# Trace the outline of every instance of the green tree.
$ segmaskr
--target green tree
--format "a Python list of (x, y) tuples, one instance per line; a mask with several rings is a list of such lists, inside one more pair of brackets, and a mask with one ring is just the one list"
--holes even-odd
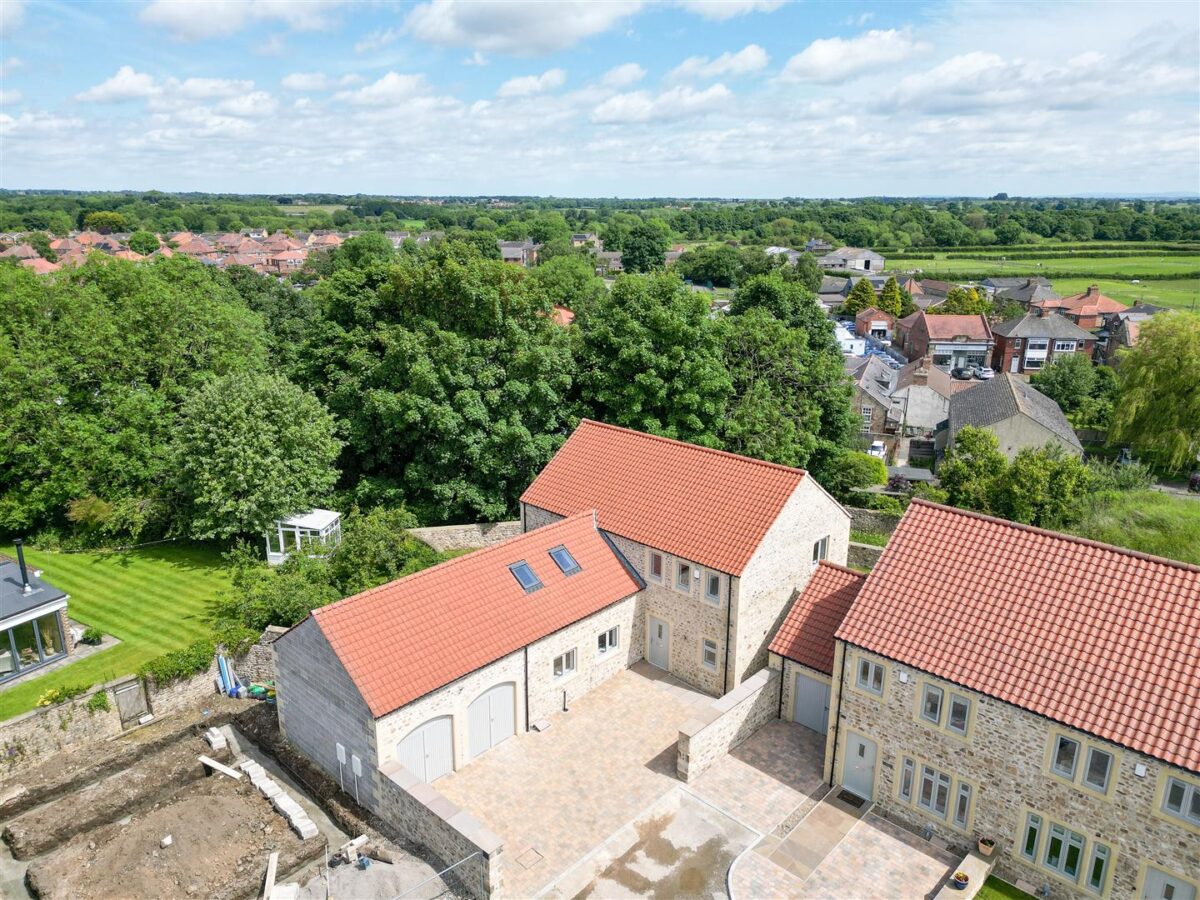
[(574, 311), (581, 311), (595, 305), (608, 292), (603, 280), (597, 276), (591, 259), (578, 253), (553, 257), (530, 271), (529, 279), (531, 286), (542, 294), (548, 303), (562, 305)]
[(882, 460), (863, 452), (845, 449), (841, 449), (832, 453), (818, 475), (819, 483), (843, 503), (856, 505), (856, 494), (859, 489), (885, 484), (887, 480), (887, 468)]
[(999, 441), (991, 432), (972, 426), (964, 426), (957, 434), (953, 446), (948, 449), (937, 470), (941, 488), (946, 491), (948, 500), (952, 505), (986, 513), (993, 512), (997, 490), (1008, 469), (1008, 461), (999, 448)]
[(128, 227), (125, 219), (121, 214), (110, 211), (95, 211), (87, 214), (84, 218), (82, 223), (85, 230), (95, 231), (105, 234), (116, 232), (124, 232)]
[(1115, 373), (1111, 368), (1094, 366), (1085, 353), (1057, 354), (1049, 366), (1031, 377), (1032, 385), (1056, 402), (1076, 428), (1106, 429), (1111, 419), (1116, 391)]
[(1200, 316), (1181, 312), (1161, 313), (1141, 324), (1138, 341), (1134, 347), (1122, 352), (1118, 372), (1118, 401), (1115, 406), (1110, 442), (1129, 444), (1165, 469), (1174, 471), (1196, 466), (1200, 447)]
[(56, 262), (58, 257), (54, 251), (50, 246), (50, 241), (46, 234), (42, 232), (35, 232), (25, 236), (25, 242), (38, 252), (40, 257), (50, 262)]
[(709, 284), (719, 287), (729, 287), (736, 284), (741, 266), (741, 257), (735, 248), (723, 244), (714, 246), (703, 247), (683, 253), (675, 264), (675, 269), (681, 277), (699, 284)]
[(899, 318), (901, 314), (903, 303), (899, 285), (894, 276), (887, 280), (876, 304), (877, 308)]
[(271, 625), (290, 627), (302, 621), (312, 610), (336, 601), (344, 596), (331, 581), (328, 561), (320, 558), (311, 558), (304, 554), (293, 554), (281, 565), (271, 568), (261, 563), (261, 551), (242, 543), (237, 549), (229, 554), (232, 589), (218, 600), (215, 616), (220, 624), (236, 623), (259, 632)]
[(622, 244), (622, 267), (628, 273), (643, 273), (663, 268), (665, 252), (668, 248), (668, 236), (664, 230), (652, 223), (644, 222), (633, 227), (624, 238)]
[(1019, 223), (1013, 219), (1009, 219), (996, 226), (995, 231), (996, 239), (1000, 244), (1009, 245), (1015, 244), (1019, 242), (1022, 236), (1023, 231)]
[(349, 596), (429, 567), (438, 561), (439, 556), (431, 547), (408, 533), (418, 523), (404, 507), (378, 507), (365, 513), (355, 512), (345, 518), (343, 525), (343, 539), (329, 556), (329, 576), (341, 596)]
[(309, 508), (332, 489), (338, 474), (333, 465), (341, 448), (332, 418), (316, 398), (278, 375), (235, 375), (217, 378), (196, 390), (182, 406), (171, 451), (174, 487), (183, 507), (182, 529), (193, 538), (204, 539), (258, 532), (276, 519)]
[(876, 305), (876, 295), (871, 283), (865, 276), (855, 284), (842, 307), (842, 312), (847, 315), (855, 315), (864, 310)]
[(975, 288), (963, 288), (957, 287), (950, 290), (944, 302), (926, 310), (927, 314), (988, 315), (992, 310), (990, 301), (979, 293)]
[(732, 388), (720, 345), (720, 329), (710, 316), (707, 299), (693, 292), (675, 275), (662, 274), (651, 276), (621, 276), (593, 310), (582, 312), (575, 321), (579, 328), (579, 396), (588, 414), (602, 421), (709, 446), (720, 446), (718, 431)]
[(129, 238), (128, 243), (129, 249), (145, 256), (151, 254), (159, 248), (160, 243), (156, 235), (151, 232), (144, 230), (140, 230), (132, 233)]
[(1080, 459), (1069, 453), (1060, 445), (1049, 444), (1043, 448), (1025, 448), (1019, 452), (997, 483), (993, 499), (993, 509), (997, 514), (1013, 521), (1049, 528), (1062, 528), (1072, 523), (1078, 515), (1081, 501), (1089, 491), (1092, 483), (1088, 468)]

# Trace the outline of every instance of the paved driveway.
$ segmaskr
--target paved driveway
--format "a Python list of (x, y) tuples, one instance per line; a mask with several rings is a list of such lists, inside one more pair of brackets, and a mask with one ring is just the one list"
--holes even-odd
[(676, 745), (680, 726), (714, 699), (643, 663), (610, 678), (573, 703), (569, 714), (555, 716), (548, 731), (518, 734), (456, 772), (436, 781), (437, 790), (477, 817), (504, 840), (503, 895), (531, 898), (677, 786)]

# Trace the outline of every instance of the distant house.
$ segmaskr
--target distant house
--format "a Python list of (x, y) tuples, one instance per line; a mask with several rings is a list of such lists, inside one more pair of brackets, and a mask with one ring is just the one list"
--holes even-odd
[(935, 366), (951, 368), (973, 365), (986, 365), (991, 356), (994, 340), (987, 318), (982, 315), (936, 315), (920, 311), (902, 320), (897, 324), (898, 342), (910, 361), (930, 356)]
[(68, 595), (41, 578), (41, 571), (30, 569), (26, 563), (21, 543), (16, 541), (16, 560), (0, 555), (0, 683), (16, 678), (65, 656), (75, 648), (67, 618)]
[(1061, 299), (1045, 278), (998, 278), (986, 279), (981, 283), (993, 297), (994, 302), (999, 306), (1007, 302), (1015, 302), (1027, 309), (1034, 303), (1049, 300)]
[(1039, 371), (1059, 356), (1079, 352), (1091, 357), (1095, 335), (1079, 327), (1065, 317), (1051, 314), (1040, 315), (1032, 311), (1023, 316), (1009, 320), (993, 327), (995, 342), (991, 364), (996, 370), (1011, 373), (1025, 373)]
[(0, 258), (22, 260), (39, 258), (40, 254), (30, 245), (25, 243), (20, 243), (0, 252)]
[(571, 325), (575, 318), (575, 313), (567, 307), (556, 303), (553, 308), (553, 318), (556, 323), (564, 327)]
[(896, 319), (893, 315), (873, 307), (869, 307), (858, 313), (855, 318), (855, 330), (858, 335), (866, 337), (872, 337), (878, 340), (891, 340), (895, 332)]
[(1011, 461), (1021, 449), (1044, 447), (1047, 443), (1056, 444), (1075, 456), (1082, 455), (1082, 446), (1072, 427), (1056, 402), (1035, 389), (1023, 380), (1002, 372), (992, 379), (981, 383), (968, 390), (956, 393), (950, 398), (948, 428), (940, 431), (936, 439), (939, 452), (953, 445), (959, 430), (968, 425), (985, 429), (998, 437), (1001, 452)]
[(817, 263), (822, 268), (845, 270), (870, 271), (882, 271), (885, 266), (885, 258), (871, 249), (843, 247), (818, 258)]
[(1094, 352), (1094, 358), (1096, 362), (1112, 366), (1116, 365), (1118, 354), (1122, 349), (1127, 349), (1136, 345), (1139, 336), (1141, 323), (1160, 313), (1169, 311), (1164, 307), (1160, 307), (1150, 304), (1141, 303), (1117, 313), (1110, 314), (1106, 319), (1105, 327), (1098, 332)]
[(824, 254), (833, 250), (832, 245), (824, 240), (813, 238), (807, 241), (805, 247), (806, 252), (814, 254)]
[(603, 249), (603, 244), (598, 235), (598, 234), (589, 232), (587, 233), (574, 233), (571, 237), (571, 243), (573, 248), (589, 247), (589, 246), (599, 250)]
[(1031, 307), (1044, 311), (1057, 313), (1068, 318), (1081, 328), (1090, 329), (1102, 328), (1107, 316), (1127, 310), (1127, 306), (1100, 293), (1098, 286), (1092, 284), (1085, 292), (1061, 298), (1049, 298), (1031, 303)]
[(945, 301), (950, 290), (957, 286), (948, 283), (930, 280), (920, 280), (909, 278), (900, 285), (901, 289), (908, 292), (918, 310), (925, 310), (935, 307)]
[(678, 261), (685, 251), (681, 246), (674, 246), (664, 253), (664, 265), (669, 267)]
[(764, 251), (767, 255), (774, 256), (785, 256), (789, 264), (796, 265), (800, 256), (800, 252), (790, 248), (779, 246), (768, 246)]
[(835, 335), (844, 355), (860, 356), (866, 352), (866, 343), (864, 338), (858, 337), (851, 333), (849, 329), (841, 323), (835, 324)]
[(864, 434), (890, 434), (895, 432), (899, 423), (899, 415), (893, 412), (892, 396), (898, 373), (877, 356), (873, 355), (858, 359), (846, 359), (846, 370), (854, 385), (854, 408), (861, 416), (860, 431)]
[(881, 295), (883, 289), (890, 277), (882, 275), (851, 275), (849, 279), (851, 291), (860, 281), (866, 280), (871, 286), (877, 296)]
[(18, 262), (21, 266), (32, 270), (35, 274), (42, 275), (56, 271), (62, 268), (61, 264), (56, 262), (51, 262), (38, 256), (32, 258), (22, 259)]
[(497, 244), (502, 260), (507, 263), (528, 267), (535, 265), (537, 261), (537, 255), (541, 245), (527, 239), (520, 241), (508, 241), (498, 240)]
[(891, 395), (891, 405), (894, 417), (898, 418), (901, 432), (907, 436), (933, 433), (948, 418), (950, 400), (953, 393), (953, 382), (947, 372), (933, 365), (931, 358), (927, 357), (909, 363), (897, 372)]
[(620, 251), (602, 251), (595, 253), (596, 273), (602, 276), (611, 274), (623, 272), (622, 255)]
[(818, 300), (828, 311), (843, 304), (850, 291), (850, 280), (846, 278), (827, 275), (823, 277), (817, 293)]

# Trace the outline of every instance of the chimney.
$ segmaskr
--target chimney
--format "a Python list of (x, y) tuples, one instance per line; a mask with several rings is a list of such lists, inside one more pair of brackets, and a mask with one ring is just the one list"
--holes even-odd
[(27, 595), (33, 592), (28, 576), (27, 568), (23, 552), (23, 541), (17, 538), (14, 542), (17, 554), (19, 567), (23, 586), (23, 594)]
[(1088, 297), (1094, 297), (1099, 296), (1099, 290), (1098, 285), (1091, 285), (1087, 288), (1086, 295)]
[(912, 377), (912, 383), (915, 385), (926, 385), (928, 381), (929, 370), (932, 364), (931, 356), (924, 356), (921, 360), (916, 370), (914, 370)]

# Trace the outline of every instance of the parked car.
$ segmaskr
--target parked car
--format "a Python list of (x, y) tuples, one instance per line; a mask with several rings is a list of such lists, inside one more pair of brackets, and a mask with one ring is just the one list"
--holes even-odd
[(967, 367), (955, 367), (950, 370), (951, 377), (958, 380), (971, 380), (972, 376), (971, 368)]
[(982, 380), (986, 380), (994, 378), (995, 372), (993, 368), (986, 366), (980, 366), (975, 368), (974, 377)]
[(886, 455), (886, 448), (883, 441), (873, 441), (868, 451), (868, 454), (880, 459), (884, 459)]

